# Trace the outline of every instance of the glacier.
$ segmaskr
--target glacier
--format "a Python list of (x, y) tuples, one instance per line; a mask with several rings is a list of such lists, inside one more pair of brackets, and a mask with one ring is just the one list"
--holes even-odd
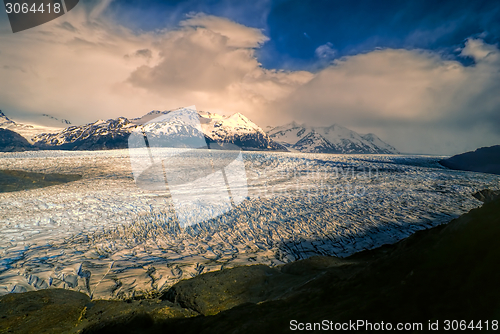
[[(88, 151), (53, 151), (0, 153), (0, 169), (12, 169), (33, 172), (81, 174), (81, 180), (49, 187), (0, 194), (0, 295), (54, 287), (76, 290), (101, 299), (122, 299), (157, 293), (183, 279), (223, 268), (259, 263), (274, 266), (316, 255), (348, 256), (356, 252), (396, 242), (419, 230), (445, 223), (481, 204), (470, 194), (485, 188), (500, 189), (500, 176), (494, 175), (445, 169), (436, 162), (444, 157), (408, 155), (347, 155), (270, 152), (242, 152), (247, 182), (244, 198), (230, 210), (218, 212), (215, 205), (208, 220), (183, 228), (179, 225), (172, 196), (168, 190), (148, 190), (139, 188), (135, 184), (128, 150)], [(192, 210), (182, 214), (197, 221), (201, 211)], [(170, 163), (185, 167), (185, 161), (178, 160)]]

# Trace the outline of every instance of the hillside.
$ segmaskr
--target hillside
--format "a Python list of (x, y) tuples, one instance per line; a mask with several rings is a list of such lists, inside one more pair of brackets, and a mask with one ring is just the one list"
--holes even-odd
[(453, 156), (447, 159), (444, 159), (438, 162), (445, 167), (452, 169), (488, 173), (500, 175), (500, 144), (495, 146), (479, 148), (472, 152), (468, 152)]
[(0, 152), (19, 152), (29, 150), (34, 150), (35, 148), (23, 137), (19, 134), (13, 131), (6, 129), (0, 128)]
[(395, 154), (399, 153), (394, 147), (384, 142), (374, 134), (361, 135), (351, 130), (337, 124), (327, 127), (312, 127), (305, 124), (300, 124), (293, 122), (288, 124), (270, 129), (268, 133), (272, 139), (292, 150), (307, 153), (323, 153), (346, 154)]
[[(174, 144), (187, 139), (193, 130), (192, 124), (185, 123), (181, 120), (168, 121), (168, 114), (184, 109), (180, 108), (173, 111), (153, 111), (139, 118), (129, 119), (122, 117), (106, 120), (101, 120), (81, 126), (72, 126), (56, 133), (46, 133), (37, 135), (32, 138), (36, 146), (42, 149), (87, 150), (120, 149), (128, 148), (128, 138), (133, 131), (140, 131), (154, 137), (163, 136), (158, 142)], [(201, 111), (192, 110), (194, 114), (202, 132), (208, 147), (214, 149), (232, 149), (236, 147), (245, 150), (269, 150), (288, 151), (285, 147), (271, 140), (263, 130), (240, 113), (229, 116), (225, 116)]]

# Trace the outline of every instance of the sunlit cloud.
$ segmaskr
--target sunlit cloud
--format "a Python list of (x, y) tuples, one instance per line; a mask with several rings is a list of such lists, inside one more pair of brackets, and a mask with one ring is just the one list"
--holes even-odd
[(277, 106), (283, 115), (303, 121), (311, 120), (317, 124), (336, 122), (364, 131), (378, 131), (404, 151), (423, 152), (441, 152), (463, 150), (465, 145), (469, 148), (500, 142), (500, 98), (497, 92), (500, 91), (500, 72), (499, 51), (496, 46), (485, 44), (482, 40), (468, 39), (461, 55), (473, 57), (476, 63), (472, 66), (464, 66), (460, 62), (443, 59), (438, 53), (421, 50), (405, 50), (385, 49), (343, 58), (316, 74), (314, 78), (302, 86), (288, 99)]
[(333, 60), (337, 53), (330, 42), (316, 48), (316, 56), (321, 65), (317, 72), (272, 70), (264, 68), (259, 62), (255, 52), (270, 39), (261, 30), (234, 22), (226, 18), (202, 14), (189, 15), (174, 29), (137, 32), (105, 18), (106, 2), (92, 10), (83, 5), (47, 24), (14, 35), (7, 29), (0, 29), (0, 93), (1, 109), (14, 118), (25, 119), (45, 113), (77, 123), (90, 122), (100, 118), (138, 117), (154, 109), (164, 110), (195, 104), (198, 109), (226, 114), (241, 112), (260, 125), (279, 125), (292, 120), (318, 125), (342, 124), (362, 132), (373, 131), (403, 152), (453, 153), (483, 145), (491, 145), (500, 142), (500, 97), (500, 53), (497, 46), (488, 44), (479, 38), (470, 38), (461, 50), (461, 56), (473, 59), (475, 65), (467, 66), (431, 51), (386, 48)]

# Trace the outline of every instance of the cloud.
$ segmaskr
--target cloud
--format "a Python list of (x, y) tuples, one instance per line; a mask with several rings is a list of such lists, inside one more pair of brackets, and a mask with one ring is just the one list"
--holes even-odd
[(153, 56), (153, 54), (151, 50), (147, 49), (139, 49), (141, 50), (136, 50), (132, 55), (128, 55), (124, 56), (127, 58), (132, 57), (142, 57), (147, 59), (151, 59)]
[(485, 44), (482, 40), (468, 39), (461, 55), (473, 57), (477, 64), (467, 67), (456, 61), (446, 60), (437, 53), (421, 50), (384, 49), (342, 58), (316, 74), (314, 78), (296, 90), (291, 96), (278, 107), (283, 113), (301, 121), (313, 120), (317, 124), (328, 124), (334, 121), (360, 130), (375, 131), (394, 144), (401, 150), (409, 152), (428, 152), (441, 153), (454, 152), (500, 142), (500, 70), (499, 51), (496, 46)]
[(172, 100), (190, 101), (201, 109), (210, 109), (218, 111), (237, 111), (245, 113), (255, 121), (265, 121), (265, 112), (269, 103), (288, 96), (292, 91), (312, 78), (313, 74), (304, 71), (290, 72), (263, 69), (255, 57), (255, 49), (268, 39), (260, 30), (246, 27), (223, 18), (204, 15), (196, 15), (180, 23), (180, 29), (168, 32), (161, 37), (157, 44), (160, 60), (155, 66), (143, 65), (132, 72), (127, 82), (136, 87), (142, 88), (163, 96), (170, 96)]
[[(108, 118), (120, 116), (137, 117), (153, 109), (168, 109), (186, 105), (197, 105), (198, 109), (225, 113), (242, 112), (258, 122), (264, 122), (269, 103), (288, 95), (297, 87), (308, 81), (313, 75), (306, 71), (290, 72), (263, 69), (255, 57), (255, 50), (268, 39), (259, 29), (244, 26), (226, 19), (202, 14), (193, 15), (182, 21), (177, 29), (138, 33), (100, 17), (105, 10), (103, 6), (91, 10), (83, 6), (78, 6), (66, 15), (45, 25), (29, 30), (22, 34), (1, 34), (0, 40), (6, 51), (0, 54), (1, 75), (9, 80), (0, 81), (0, 98), (3, 110), (18, 117), (45, 113), (69, 119), (74, 123), (90, 122), (98, 118)], [(11, 69), (24, 68), (16, 74)]]
[(483, 40), (479, 39), (468, 39), (464, 47), (461, 52), (461, 56), (470, 57), (474, 59), (474, 61), (478, 62), (499, 63), (499, 51), (496, 46), (492, 45), (485, 44)]
[(315, 55), (320, 59), (328, 59), (328, 60), (332, 59), (336, 56), (337, 52), (336, 51), (333, 47), (333, 43), (328, 42), (328, 43), (318, 46), (315, 51)]
[(500, 143), (500, 76), (500, 54), (497, 46), (488, 44), (479, 38), (469, 39), (461, 50), (461, 56), (473, 59), (473, 66), (465, 66), (438, 53), (422, 50), (380, 49), (331, 61), (336, 52), (329, 42), (316, 49), (317, 59), (324, 64), (318, 72), (270, 70), (263, 68), (255, 53), (268, 39), (261, 30), (245, 26), (224, 18), (201, 14), (190, 15), (174, 29), (145, 32), (132, 31), (112, 21), (106, 15), (106, 1), (101, 6), (93, 9), (82, 3), (67, 14), (47, 24), (16, 34), (4, 29), (0, 31), (2, 50), (0, 54), (0, 108), (16, 120), (45, 113), (77, 123), (121, 116), (138, 117), (154, 109), (164, 110), (189, 105), (196, 105), (198, 109), (228, 114), (241, 112), (260, 125), (278, 125), (293, 120), (319, 125), (338, 123), (362, 132), (374, 132), (402, 151), (451, 154), (485, 145)]
[[(3, 51), (0, 55), (0, 94), (1, 108), (11, 117), (20, 119), (27, 118), (31, 115), (40, 115), (44, 113), (70, 120), (75, 123), (92, 121), (104, 117), (115, 117), (122, 112), (130, 117), (134, 112), (141, 112), (157, 105), (154, 99), (141, 99), (140, 92), (128, 97), (116, 89), (134, 69), (146, 62), (146, 59), (137, 58), (125, 59), (123, 55), (132, 54), (138, 50), (146, 49), (156, 40), (152, 34), (137, 34), (105, 20), (92, 18), (105, 9), (101, 6), (97, 10), (90, 10), (81, 4), (67, 14), (46, 24), (15, 34), (5, 30), (0, 32), (0, 41)], [(12, 68), (23, 68), (22, 72), (6, 71)]]
[(216, 34), (218, 34), (227, 38), (227, 46), (239, 48), (254, 48), (258, 47), (265, 42), (268, 41), (268, 37), (265, 36), (260, 29), (253, 28), (242, 25), (225, 18), (199, 13), (195, 15), (191, 15), (190, 18), (180, 22), (180, 27), (198, 27), (203, 28)]

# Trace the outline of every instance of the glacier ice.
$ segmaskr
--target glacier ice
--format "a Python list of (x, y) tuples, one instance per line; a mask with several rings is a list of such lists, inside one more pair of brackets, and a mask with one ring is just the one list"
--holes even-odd
[[(246, 186), (228, 178), (238, 203), (230, 209), (207, 205), (207, 199), (190, 196), (189, 186), (177, 188), (193, 205), (183, 213), (185, 218), (203, 222), (182, 228), (177, 217), (174, 199), (167, 189), (147, 190), (135, 185), (128, 149), (107, 151), (42, 151), (0, 154), (0, 169), (15, 169), (33, 172), (82, 174), (81, 180), (44, 188), (0, 194), (0, 294), (56, 287), (81, 291), (95, 298), (123, 298), (161, 290), (174, 284), (179, 280), (222, 268), (257, 263), (276, 265), (315, 255), (333, 255), (344, 257), (359, 251), (395, 242), (417, 231), (443, 223), (481, 204), (469, 194), (485, 188), (500, 189), (500, 176), (444, 169), (436, 162), (442, 157), (393, 155), (335, 155), (267, 152), (237, 152), (245, 167), (232, 174), (245, 172)], [(174, 163), (187, 168), (189, 164), (181, 159)], [(213, 192), (226, 185), (213, 183)]]

